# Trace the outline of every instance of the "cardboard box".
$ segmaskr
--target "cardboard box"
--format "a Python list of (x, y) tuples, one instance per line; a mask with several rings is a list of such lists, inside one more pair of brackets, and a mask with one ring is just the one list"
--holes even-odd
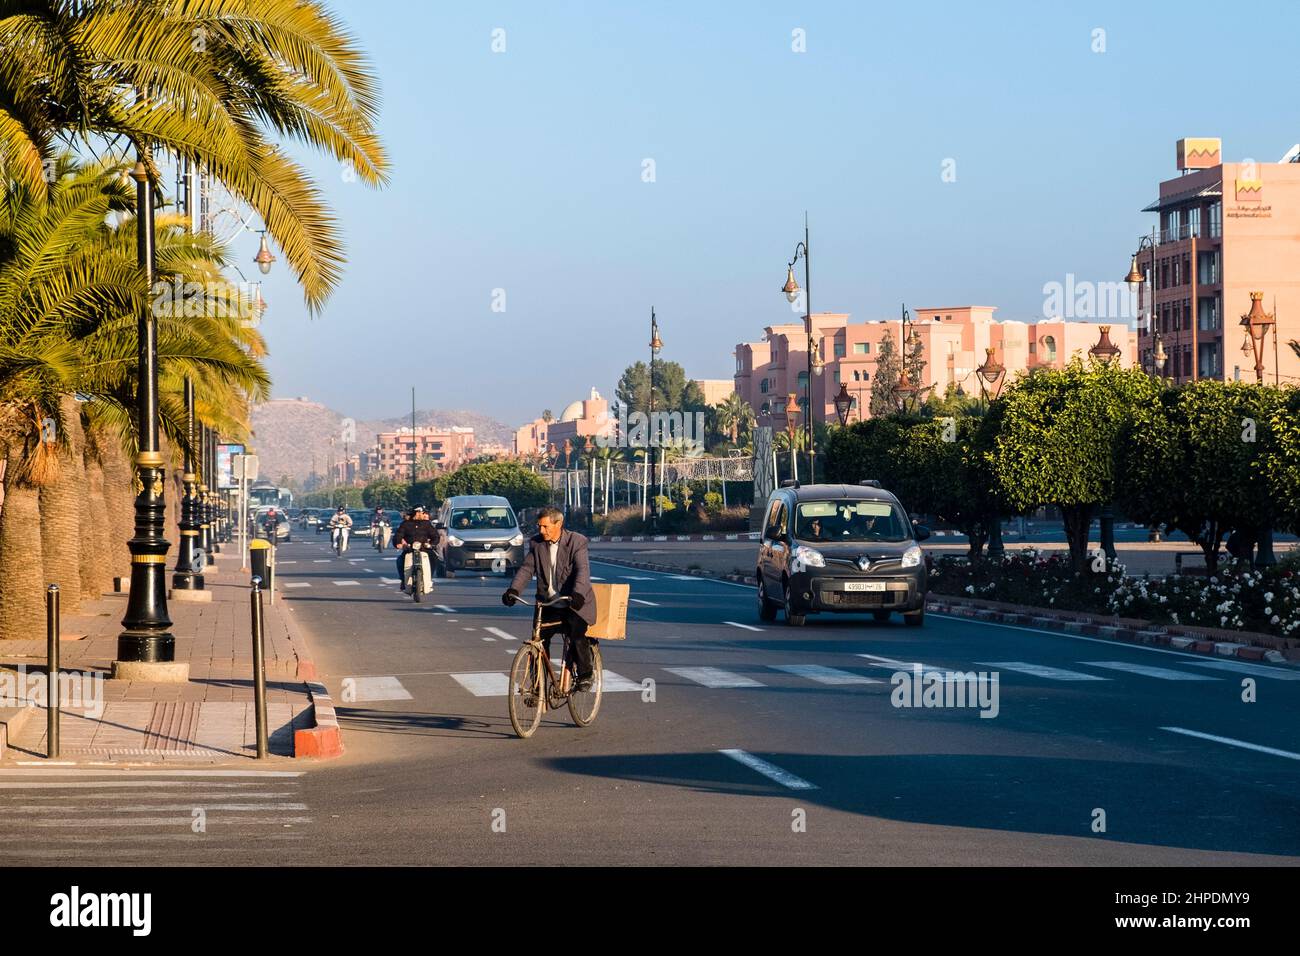
[(626, 639), (626, 628), (630, 589), (629, 584), (609, 584), (596, 582), (592, 584), (596, 606), (596, 622), (588, 628), (586, 636), (603, 640), (619, 640)]

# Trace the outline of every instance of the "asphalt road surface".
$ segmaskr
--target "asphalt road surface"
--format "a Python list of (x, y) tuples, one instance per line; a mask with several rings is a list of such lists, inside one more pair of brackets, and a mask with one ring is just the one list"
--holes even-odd
[[(250, 808), (211, 811), (224, 824), (194, 838), (160, 827), (148, 858), (103, 840), (65, 849), (80, 862), (352, 864), (1150, 864), (1300, 864), (1300, 671), (931, 615), (919, 630), (856, 615), (813, 618), (801, 629), (757, 621), (752, 588), (707, 579), (659, 574), (593, 561), (593, 576), (633, 587), (628, 640), (602, 642), (607, 692), (596, 723), (580, 730), (563, 711), (548, 715), (532, 740), (516, 739), (509, 724), (504, 687), (512, 656), (530, 629), (529, 609), (501, 606), (502, 577), (443, 580), (421, 606), (397, 592), (392, 550), (378, 555), (366, 544), (337, 559), (322, 536), (280, 546), (278, 580), (339, 708), (347, 754), (336, 761), (276, 762), (282, 777), (155, 776), (177, 796), (157, 806), (185, 806), (199, 790), (218, 806)], [(120, 791), (92, 787), (63, 796), (71, 802), (120, 799)], [(929, 694), (901, 707), (895, 674)], [(1253, 682), (1256, 701), (1243, 702), (1243, 681)], [(17, 811), (10, 777), (5, 814)]]

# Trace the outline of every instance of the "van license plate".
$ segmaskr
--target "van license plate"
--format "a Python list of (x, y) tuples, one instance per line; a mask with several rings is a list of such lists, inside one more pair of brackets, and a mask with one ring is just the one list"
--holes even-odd
[(860, 581), (856, 582), (845, 582), (844, 591), (855, 592), (883, 592), (887, 590), (887, 586), (886, 582), (880, 581)]

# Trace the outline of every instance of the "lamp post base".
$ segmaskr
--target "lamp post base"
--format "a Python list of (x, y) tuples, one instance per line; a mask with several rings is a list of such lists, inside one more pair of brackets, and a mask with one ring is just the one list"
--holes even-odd
[(116, 680), (139, 681), (153, 683), (187, 683), (189, 679), (190, 666), (189, 662), (151, 662), (114, 660), (112, 664), (110, 679)]

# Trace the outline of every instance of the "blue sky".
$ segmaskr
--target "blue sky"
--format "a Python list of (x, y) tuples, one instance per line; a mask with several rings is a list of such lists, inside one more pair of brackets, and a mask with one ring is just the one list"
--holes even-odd
[[(609, 397), (623, 367), (647, 353), (649, 309), (656, 306), (667, 358), (681, 362), (692, 377), (730, 378), (734, 345), (794, 316), (779, 291), (807, 209), (812, 224), (812, 309), (850, 312), (856, 321), (896, 316), (901, 301), (912, 307), (996, 304), (999, 319), (1040, 318), (1046, 282), (1118, 280), (1152, 215), (1139, 213), (1174, 170), (1174, 143), (1182, 136), (1220, 136), (1226, 160), (1276, 161), (1300, 136), (1291, 66), (1300, 14), (1293, 3), (1255, 3), (1241, 10), (1216, 4), (1033, 3), (447, 2), (331, 0), (372, 60), (384, 91), (381, 129), (393, 161), (392, 183), (381, 192), (343, 181), (338, 167), (303, 153), (345, 226), (350, 260), (345, 279), (321, 315), (310, 318), (291, 276), (280, 266), (264, 287), (269, 306), (264, 322), (277, 398), (306, 395), (357, 418), (400, 415), (414, 383), (420, 407), (470, 407), (516, 425), (598, 388)], [(235, 256), (251, 261), (256, 237), (243, 237)], [(795, 29), (806, 31), (806, 53), (791, 50)], [(505, 53), (491, 51), (495, 29), (505, 30)], [(496, 289), (505, 290), (505, 312), (492, 311)], [(942, 180), (945, 160), (955, 161), (955, 182)], [(1104, 30), (1105, 52), (1093, 52), (1096, 29)], [(642, 181), (646, 159), (654, 160), (654, 182)]]

